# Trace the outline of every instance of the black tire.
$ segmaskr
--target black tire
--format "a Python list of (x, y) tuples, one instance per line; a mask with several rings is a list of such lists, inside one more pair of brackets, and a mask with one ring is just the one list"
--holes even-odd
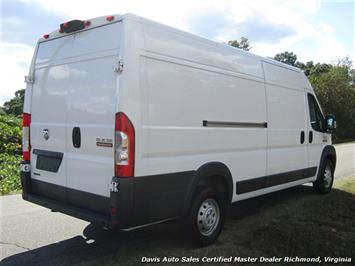
[(186, 230), (189, 234), (189, 239), (193, 238), (194, 244), (200, 247), (207, 246), (215, 242), (220, 234), (224, 224), (225, 220), (225, 203), (222, 197), (212, 189), (207, 187), (201, 187), (197, 192), (194, 197), (190, 211), (184, 222), (184, 226)]
[(313, 187), (316, 192), (320, 194), (325, 194), (330, 192), (331, 191), (334, 179), (334, 166), (332, 162), (328, 159), (326, 159), (322, 165), (316, 181), (314, 182), (313, 183)]

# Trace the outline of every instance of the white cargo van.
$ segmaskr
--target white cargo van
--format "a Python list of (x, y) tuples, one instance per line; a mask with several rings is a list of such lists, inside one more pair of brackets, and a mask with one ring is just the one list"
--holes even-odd
[(220, 234), (224, 221), (225, 207), (230, 203), (313, 181), (315, 190), (322, 193), (330, 192), (337, 158), (329, 134), (335, 126), (334, 116), (324, 118), (311, 85), (302, 71), (293, 67), (156, 23), (134, 15), (129, 14), (96, 18), (84, 21), (74, 20), (60, 25), (60, 29), (46, 35), (38, 41), (28, 76), (23, 117), (23, 161), (21, 165), (21, 175), (24, 199), (43, 206), (108, 227), (128, 228), (178, 218), (184, 220), (198, 243), (203, 246), (212, 243)]

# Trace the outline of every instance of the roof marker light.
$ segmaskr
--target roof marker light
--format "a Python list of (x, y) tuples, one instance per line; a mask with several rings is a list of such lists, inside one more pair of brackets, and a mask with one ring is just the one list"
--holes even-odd
[(113, 21), (114, 20), (114, 16), (110, 15), (111, 16), (107, 16), (106, 19), (108, 21)]
[(43, 37), (44, 39), (48, 39), (50, 35), (48, 34), (44, 34)]

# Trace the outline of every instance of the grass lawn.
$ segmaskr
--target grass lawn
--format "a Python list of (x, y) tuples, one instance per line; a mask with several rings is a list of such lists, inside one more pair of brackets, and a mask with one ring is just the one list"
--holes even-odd
[[(252, 199), (235, 204), (228, 210), (227, 220), (221, 235), (215, 244), (204, 248), (195, 248), (190, 245), (188, 239), (182, 237), (177, 224), (173, 222), (157, 225), (128, 232), (105, 232), (93, 226), (89, 225), (84, 232), (84, 236), (96, 240), (90, 250), (94, 251), (95, 247), (105, 250), (105, 255), (97, 256), (88, 255), (87, 261), (80, 263), (87, 265), (110, 265), (115, 262), (124, 265), (135, 265), (140, 263), (142, 257), (188, 257), (192, 256), (198, 258), (220, 256), (228, 257), (233, 256), (250, 257), (283, 257), (287, 256), (310, 257), (351, 257), (354, 262), (355, 256), (355, 176), (336, 180), (335, 187), (331, 193), (326, 195), (319, 195), (313, 192), (312, 186), (302, 186)], [(216, 265), (224, 265), (220, 263)]]
[(335, 180), (334, 188), (345, 191), (351, 193), (355, 195), (355, 174), (354, 176), (346, 178), (342, 178)]

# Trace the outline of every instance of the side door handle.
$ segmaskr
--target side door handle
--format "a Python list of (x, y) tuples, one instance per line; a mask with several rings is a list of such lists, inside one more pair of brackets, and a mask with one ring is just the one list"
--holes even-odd
[(81, 144), (81, 135), (80, 128), (78, 127), (74, 127), (72, 133), (72, 138), (73, 146), (76, 148), (80, 148)]
[(309, 143), (312, 143), (313, 139), (313, 131), (310, 131), (309, 134)]
[(303, 131), (301, 131), (300, 138), (300, 143), (303, 144), (305, 140), (305, 132)]

